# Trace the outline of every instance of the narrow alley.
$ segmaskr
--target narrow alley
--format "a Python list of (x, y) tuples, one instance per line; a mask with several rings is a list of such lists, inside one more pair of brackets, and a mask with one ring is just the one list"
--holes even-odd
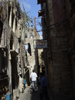
[[(39, 92), (40, 94), (39, 89), (36, 91), (32, 91), (31, 85), (27, 87), (24, 91), (24, 93), (20, 94), (20, 98), (17, 100), (40, 100)], [(52, 95), (51, 96), (50, 92), (48, 88), (48, 92), (50, 100), (53, 100)], [(45, 98), (44, 96), (44, 100), (47, 100)]]
[[(40, 96), (42, 100), (71, 100), (75, 100), (75, 0), (0, 0), (0, 100), (40, 100)], [(34, 90), (36, 89), (37, 85), (36, 83), (38, 82), (38, 90), (36, 91), (32, 91), (31, 82)], [(44, 97), (45, 95), (46, 99), (42, 97)]]

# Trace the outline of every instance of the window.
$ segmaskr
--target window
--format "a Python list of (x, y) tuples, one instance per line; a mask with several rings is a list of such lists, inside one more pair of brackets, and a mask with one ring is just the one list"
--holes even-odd
[(30, 34), (30, 39), (34, 38), (33, 37), (33, 34), (31, 32)]
[(33, 25), (30, 26), (33, 27)]
[(12, 14), (12, 28), (13, 28), (14, 16), (14, 14)]
[(32, 35), (32, 33), (29, 34)]
[(30, 36), (30, 39), (34, 38), (32, 37), (34, 36)]
[(29, 28), (28, 31), (29, 33)]
[(27, 32), (25, 35), (25, 38), (27, 38)]
[(33, 31), (33, 29), (30, 30)]
[(13, 47), (13, 36), (11, 34), (10, 43), (10, 48), (12, 51)]
[(21, 27), (18, 29), (21, 30)]

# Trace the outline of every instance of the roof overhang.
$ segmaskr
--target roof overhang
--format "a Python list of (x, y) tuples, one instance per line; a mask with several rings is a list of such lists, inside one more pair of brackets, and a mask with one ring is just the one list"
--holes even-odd
[(46, 2), (46, 0), (37, 0), (37, 4), (41, 4)]

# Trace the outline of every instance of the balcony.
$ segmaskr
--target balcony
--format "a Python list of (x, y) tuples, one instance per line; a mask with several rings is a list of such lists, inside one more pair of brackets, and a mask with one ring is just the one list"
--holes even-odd
[(43, 16), (45, 12), (45, 10), (39, 10), (38, 12), (38, 16)]
[(46, 0), (37, 0), (37, 4), (47, 3), (46, 2)]

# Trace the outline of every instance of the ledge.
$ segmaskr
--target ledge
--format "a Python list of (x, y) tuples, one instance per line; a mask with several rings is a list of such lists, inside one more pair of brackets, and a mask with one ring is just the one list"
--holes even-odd
[(13, 58), (14, 57), (18, 55), (18, 54), (19, 53), (14, 50), (10, 50), (10, 52)]

